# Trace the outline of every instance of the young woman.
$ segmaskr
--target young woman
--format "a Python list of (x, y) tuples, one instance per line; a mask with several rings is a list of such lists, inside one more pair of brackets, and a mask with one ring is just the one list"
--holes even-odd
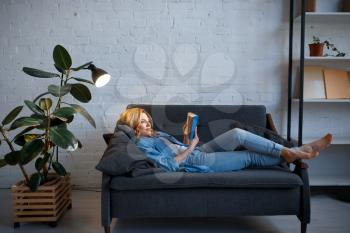
[[(153, 121), (150, 115), (144, 109), (138, 108), (132, 108), (124, 111), (120, 116), (117, 124), (125, 124), (134, 129), (137, 138), (136, 145), (152, 160), (159, 166), (168, 171), (175, 171), (184, 170), (190, 172), (218, 172), (240, 170), (249, 167), (260, 167), (277, 165), (284, 161), (292, 162), (298, 159), (312, 159), (319, 155), (319, 152), (329, 146), (332, 140), (332, 135), (328, 134), (321, 138), (315, 141), (300, 147), (288, 148), (269, 140), (241, 129), (235, 128), (220, 135), (199, 147), (197, 145), (199, 141), (196, 128), (194, 140), (188, 141), (188, 135), (184, 135), (184, 142), (188, 142), (188, 144), (182, 143), (167, 133), (153, 130)], [(248, 149), (244, 151), (233, 151), (240, 145)]]

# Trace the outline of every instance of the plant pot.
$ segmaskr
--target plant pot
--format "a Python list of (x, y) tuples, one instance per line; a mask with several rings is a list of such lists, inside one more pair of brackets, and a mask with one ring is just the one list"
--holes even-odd
[(310, 56), (323, 56), (324, 43), (320, 43), (316, 44), (309, 44), (310, 54)]
[(24, 184), (24, 181), (19, 182), (11, 187), (13, 200), (14, 227), (16, 228), (20, 226), (20, 222), (49, 222), (52, 227), (56, 226), (59, 218), (64, 214), (66, 210), (71, 208), (71, 188), (69, 175), (62, 177), (55, 174), (48, 174), (50, 181), (38, 187), (37, 191), (33, 192)]

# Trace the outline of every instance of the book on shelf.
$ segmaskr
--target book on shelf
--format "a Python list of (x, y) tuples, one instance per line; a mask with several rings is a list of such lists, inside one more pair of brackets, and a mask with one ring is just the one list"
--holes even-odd
[(304, 90), (303, 94), (305, 99), (324, 99), (326, 98), (324, 81), (323, 68), (324, 67), (318, 66), (305, 66), (304, 69)]
[(349, 0), (308, 0), (306, 1), (305, 10), (307, 12), (339, 12), (343, 10), (343, 4), (345, 5), (342, 1), (346, 2)]
[(329, 69), (325, 69), (324, 72), (326, 95), (327, 99), (346, 99), (350, 98), (350, 81), (347, 70)]
[(185, 127), (184, 132), (185, 134), (189, 135), (189, 139), (192, 141), (195, 135), (195, 130), (198, 124), (199, 120), (199, 116), (197, 114), (190, 112), (188, 112), (186, 122), (186, 126), (188, 127)]
[(305, 7), (305, 11), (308, 12), (315, 12), (316, 6), (316, 0), (310, 0), (306, 1)]

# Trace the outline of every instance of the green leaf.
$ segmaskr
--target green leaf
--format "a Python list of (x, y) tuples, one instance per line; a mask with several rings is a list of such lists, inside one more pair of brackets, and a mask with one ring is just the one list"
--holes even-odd
[(84, 68), (88, 68), (87, 67), (94, 62), (91, 61), (89, 62), (88, 62), (80, 66), (75, 68), (70, 68), (74, 71), (78, 71)]
[(40, 108), (47, 111), (51, 108), (52, 104), (52, 100), (49, 98), (41, 98), (39, 102), (39, 104)]
[(29, 184), (30, 190), (34, 192), (34, 190), (35, 192), (41, 183), (42, 181), (42, 175), (38, 172), (33, 174), (32, 174), (30, 178)]
[(53, 113), (53, 117), (54, 116), (60, 119), (60, 120), (67, 121), (70, 117), (76, 113), (75, 109), (71, 107), (63, 107), (59, 109)]
[(5, 160), (6, 159), (0, 159), (0, 168), (6, 166), (7, 164)]
[[(14, 137), (12, 141), (14, 141), (18, 138), (22, 136), (24, 134), (30, 131), (36, 127), (29, 127), (27, 128), (26, 128), (19, 133)], [(24, 141), (24, 138), (23, 139)]]
[(24, 134), (26, 135), (22, 135), (15, 138), (14, 143), (20, 146), (24, 146), (25, 144), (26, 143), (31, 141), (41, 136), (40, 134)]
[(57, 174), (61, 176), (65, 176), (66, 175), (66, 171), (62, 164), (61, 164), (58, 162), (52, 162), (52, 166), (54, 170), (55, 170)]
[(91, 116), (84, 108), (79, 105), (75, 104), (68, 104), (71, 106), (75, 109), (76, 112), (81, 114), (95, 129), (96, 127), (96, 125), (94, 120)]
[(10, 127), (10, 130), (16, 129), (20, 127), (26, 127), (39, 126), (42, 122), (42, 120), (33, 118), (31, 117), (22, 117), (15, 120)]
[(35, 113), (40, 115), (44, 115), (44, 111), (37, 105), (31, 101), (27, 100), (24, 101), (28, 108), (31, 110)]
[(67, 124), (72, 122), (74, 118), (74, 115), (72, 115), (68, 117), (66, 122)]
[(64, 96), (65, 95), (71, 91), (71, 86), (72, 85), (68, 84), (64, 86), (53, 85), (49, 85), (48, 88), (48, 92), (49, 92), (56, 97)]
[[(38, 120), (40, 123), (40, 125), (35, 127), (38, 129), (41, 130), (46, 130), (48, 127), (49, 122), (47, 117), (42, 115), (34, 114), (33, 114), (29, 117), (31, 117)], [(52, 125), (52, 122), (51, 123)]]
[(21, 152), (19, 151), (11, 151), (11, 152), (5, 155), (4, 158), (5, 162), (9, 165), (17, 165), (20, 160)]
[(72, 87), (71, 88), (70, 92), (73, 96), (75, 98), (79, 101), (85, 103), (89, 102), (91, 99), (91, 94), (89, 88), (82, 84), (71, 84)]
[(66, 71), (62, 68), (60, 67), (56, 64), (54, 64), (54, 65), (58, 72), (65, 74), (66, 74)]
[(48, 78), (59, 77), (59, 75), (55, 73), (52, 73), (36, 69), (27, 67), (23, 67), (23, 72), (24, 72), (29, 75), (32, 76), (40, 78)]
[(49, 92), (44, 92), (46, 93), (43, 93), (37, 96), (32, 102), (34, 103), (41, 97), (45, 95), (50, 94)]
[(64, 47), (60, 45), (56, 45), (53, 51), (53, 58), (56, 65), (61, 68), (67, 70), (69, 70), (72, 64), (72, 61), (70, 56), (68, 52)]
[(23, 108), (23, 106), (19, 106), (15, 108), (3, 119), (2, 124), (2, 125), (6, 125), (10, 123), (16, 118)]
[(52, 120), (51, 118), (51, 122), (50, 127), (59, 127), (57, 126), (61, 127), (65, 127), (67, 126), (66, 122), (61, 120), (62, 119), (57, 118), (53, 118)]
[(25, 142), (26, 144), (24, 137), (24, 135), (22, 135), (20, 136), (16, 138), (15, 138), (14, 142), (15, 144), (20, 146), (24, 146)]
[(74, 147), (76, 140), (73, 134), (67, 129), (63, 126), (56, 126), (50, 128), (49, 135), (51, 139), (52, 142), (56, 145), (64, 149), (66, 149), (69, 147)]
[(44, 159), (40, 157), (35, 161), (35, 167), (38, 172), (40, 172), (40, 171), (43, 167), (45, 164), (44, 163)]
[(20, 163), (23, 165), (27, 164), (40, 154), (44, 148), (44, 144), (42, 140), (38, 139), (36, 139), (32, 141), (25, 144), (23, 147), (21, 151), (21, 156)]
[(49, 160), (52, 155), (51, 153), (47, 153), (43, 156), (45, 157), (40, 157), (36, 160), (35, 165), (36, 170), (39, 171), (42, 169)]
[(92, 85), (94, 85), (94, 83), (92, 81), (80, 78), (73, 77), (71, 78), (77, 81), (88, 83)]

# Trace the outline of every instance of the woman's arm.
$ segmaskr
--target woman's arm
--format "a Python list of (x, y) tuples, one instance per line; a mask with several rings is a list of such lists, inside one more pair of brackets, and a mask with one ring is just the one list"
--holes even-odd
[[(176, 155), (175, 159), (178, 164), (179, 164), (186, 159), (189, 154), (194, 150), (199, 141), (199, 139), (197, 133), (197, 128), (196, 126), (195, 133), (195, 138), (194, 136), (193, 140), (189, 140), (189, 145), (187, 149), (177, 155)], [(188, 134), (187, 136), (187, 141), (188, 139)], [(185, 135), (184, 136), (185, 138)]]
[(189, 136), (187, 130), (188, 132), (187, 127), (187, 123), (185, 123), (182, 129), (183, 131), (183, 136), (184, 134), (183, 139), (183, 144), (189, 144), (190, 140), (189, 141)]

